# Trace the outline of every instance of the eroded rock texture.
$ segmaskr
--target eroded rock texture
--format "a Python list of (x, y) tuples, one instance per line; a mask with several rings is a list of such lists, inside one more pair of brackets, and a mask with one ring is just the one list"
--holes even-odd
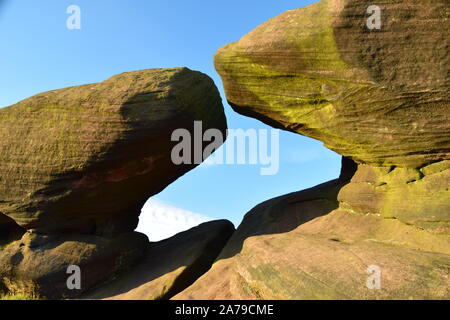
[(449, 49), (448, 0), (429, 1), (401, 0), (381, 4), (382, 30), (369, 30), (366, 26), (368, 3), (361, 0), (325, 0), (302, 9), (288, 11), (260, 26), (237, 42), (228, 45), (219, 50), (215, 58), (216, 67), (223, 80), (228, 100), (237, 112), (254, 117), (274, 126), (302, 134), (323, 141), (327, 147), (343, 155), (364, 163), (380, 166), (394, 165), (414, 168), (449, 158), (448, 104), (449, 68), (448, 59)]
[[(66, 296), (77, 296), (94, 285), (115, 275), (138, 261), (147, 250), (148, 242), (145, 236), (134, 232), (142, 206), (149, 197), (159, 192), (189, 170), (196, 165), (175, 165), (171, 159), (171, 151), (176, 142), (171, 142), (172, 131), (179, 128), (187, 129), (193, 134), (195, 120), (203, 121), (203, 131), (213, 127), (225, 132), (226, 122), (219, 93), (212, 80), (204, 74), (184, 68), (145, 70), (120, 74), (100, 83), (62, 89), (39, 94), (0, 111), (0, 291), (56, 298)], [(82, 290), (68, 292), (66, 285), (68, 265), (79, 265), (83, 272)]]
[(106, 283), (88, 294), (85, 298), (94, 299), (121, 300), (164, 300), (172, 297), (187, 288), (209, 269), (220, 253), (235, 230), (231, 222), (224, 220), (205, 223), (161, 242), (153, 243), (149, 246), (142, 261), (127, 273), (110, 282)]
[[(449, 2), (445, 0), (429, 1), (399, 0), (380, 3), (382, 22), (380, 30), (369, 30), (366, 26), (368, 2), (360, 0), (325, 0), (302, 9), (288, 11), (260, 26), (237, 42), (228, 45), (219, 50), (215, 58), (216, 67), (223, 80), (228, 100), (238, 113), (256, 118), (273, 126), (321, 140), (326, 146), (347, 157), (357, 166), (350, 176), (320, 186), (267, 201), (250, 211), (211, 270), (189, 288), (174, 298), (181, 299), (450, 299), (450, 275), (450, 186), (449, 154), (450, 146), (449, 63)], [(381, 269), (381, 290), (371, 290), (367, 284), (372, 266)]]
[[(75, 298), (90, 288), (119, 274), (129, 269), (141, 260), (149, 244), (146, 236), (135, 231), (118, 235), (113, 238), (107, 238), (93, 235), (79, 234), (42, 235), (26, 233), (19, 241), (13, 242), (1, 249), (0, 256), (0, 272), (1, 280), (0, 289), (4, 288), (2, 294), (21, 294), (27, 297), (55, 299), (66, 298)], [(76, 266), (80, 268), (80, 288), (70, 289), (66, 282), (74, 273), (70, 271), (69, 266)]]
[[(212, 269), (173, 299), (232, 299), (346, 299), (448, 299), (450, 295), (450, 243), (448, 235), (435, 234), (404, 223), (396, 219), (386, 219), (376, 214), (366, 214), (346, 209), (339, 201), (345, 189), (350, 186), (348, 174), (354, 172), (355, 167), (347, 160), (344, 164), (344, 174), (338, 179), (307, 190), (297, 192), (264, 202), (249, 212), (218, 258)], [(373, 265), (381, 270), (381, 290), (373, 290), (366, 287), (370, 275), (368, 271)]]
[(94, 233), (98, 235), (109, 235), (134, 230), (140, 210), (149, 196), (159, 192), (194, 166), (176, 166), (171, 160), (171, 133), (178, 128), (192, 129), (194, 120), (203, 120), (203, 129), (214, 128), (226, 130), (226, 122), (219, 94), (212, 80), (203, 74), (185, 68), (148, 70), (125, 73), (111, 78), (104, 82), (42, 93), (8, 108), (0, 109), (0, 211), (14, 220), (24, 228), (46, 233), (71, 232)]

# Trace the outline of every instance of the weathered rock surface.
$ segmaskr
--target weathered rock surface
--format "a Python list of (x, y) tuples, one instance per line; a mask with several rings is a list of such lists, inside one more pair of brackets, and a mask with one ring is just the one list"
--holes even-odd
[[(117, 276), (137, 263), (146, 254), (149, 244), (146, 236), (134, 232), (142, 206), (149, 197), (157, 193), (196, 165), (175, 165), (171, 158), (171, 151), (176, 142), (170, 142), (174, 129), (186, 129), (194, 135), (194, 121), (202, 121), (203, 131), (212, 128), (226, 131), (226, 121), (220, 96), (212, 80), (204, 74), (184, 68), (144, 70), (117, 75), (101, 83), (68, 88), (39, 94), (0, 111), (0, 293), (23, 294), (47, 298), (76, 297), (98, 284)], [(68, 277), (67, 268), (72, 265), (80, 266), (82, 274), (82, 290), (68, 290), (66, 283)]]
[(227, 220), (209, 222), (177, 235), (169, 239), (155, 243), (151, 243), (145, 254), (145, 258), (135, 267), (116, 279), (99, 287), (84, 297), (88, 299), (131, 300), (149, 300), (168, 299), (188, 287), (209, 269), (235, 230), (233, 225)]
[[(386, 219), (378, 215), (350, 211), (341, 208), (338, 199), (348, 180), (341, 178), (310, 189), (290, 194), (262, 203), (249, 212), (211, 269), (190, 287), (173, 298), (198, 300), (219, 299), (405, 299), (450, 299), (450, 241), (448, 236), (435, 234), (401, 222), (396, 219)], [(368, 269), (372, 265), (381, 269), (381, 290), (372, 290), (367, 287), (369, 276)]]
[(8, 108), (0, 109), (0, 211), (24, 228), (44, 233), (61, 233), (72, 232), (105, 235), (134, 231), (140, 210), (147, 199), (160, 191), (194, 166), (186, 165), (177, 166), (171, 162), (171, 133), (178, 128), (185, 128), (193, 132), (194, 119), (203, 121), (204, 131), (209, 128), (226, 129), (226, 122), (219, 93), (212, 80), (204, 74), (184, 68), (156, 69), (125, 73), (111, 78), (104, 82), (42, 93)]
[(387, 219), (397, 219), (403, 222), (431, 232), (446, 235), (450, 235), (450, 161), (446, 160), (417, 169), (396, 167), (375, 167), (361, 164), (351, 182), (343, 188), (339, 194), (339, 200), (343, 209), (364, 214), (375, 214)]
[[(448, 0), (426, 1), (398, 0), (381, 4), (382, 30), (370, 30), (366, 27), (368, 2), (360, 0), (325, 0), (302, 9), (288, 11), (260, 26), (237, 42), (220, 49), (215, 58), (216, 67), (223, 80), (228, 100), (237, 112), (263, 121), (273, 126), (302, 134), (323, 141), (326, 146), (355, 161), (353, 171), (344, 168), (345, 177), (313, 188), (267, 201), (249, 212), (211, 270), (174, 299), (450, 299), (450, 177), (449, 162), (450, 158), (449, 49)], [(381, 270), (381, 290), (372, 290), (367, 287), (368, 269), (371, 265)]]
[(366, 27), (368, 2), (361, 0), (324, 0), (305, 8), (288, 11), (258, 27), (239, 41), (228, 45), (219, 50), (215, 57), (215, 65), (223, 80), (227, 98), (237, 112), (262, 120), (270, 125), (305, 135), (323, 141), (328, 148), (358, 161), (377, 166), (419, 167), (448, 158), (450, 153), (449, 122), (449, 69), (448, 58), (450, 41), (448, 36), (450, 32), (448, 0), (425, 1), (401, 0), (381, 4), (382, 30), (370, 30)]
[[(450, 51), (448, 17), (448, 1), (438, 0), (426, 5), (422, 2), (406, 0), (380, 5), (382, 18), (381, 30), (369, 30), (365, 24), (368, 18), (366, 1), (325, 0), (302, 9), (289, 11), (269, 21), (242, 38), (239, 42), (230, 44), (219, 50), (215, 57), (216, 67), (223, 79), (228, 99), (236, 111), (256, 118), (275, 126), (321, 140), (329, 148), (362, 164), (374, 167), (374, 175), (379, 174), (384, 185), (377, 189), (365, 185), (365, 190), (359, 189), (364, 184), (354, 185), (360, 195), (350, 198), (365, 197), (369, 188), (380, 198), (376, 212), (427, 228), (446, 231), (450, 217), (449, 171), (447, 161), (450, 157), (450, 103), (448, 55)], [(440, 173), (427, 175), (434, 167)]]
[[(114, 238), (107, 238), (91, 235), (70, 234), (66, 235), (42, 235), (26, 233), (21, 240), (14, 242), (3, 248), (0, 253), (0, 290), (13, 294), (26, 294), (27, 296), (53, 299), (68, 298), (75, 298), (90, 288), (117, 275), (135, 265), (143, 256), (149, 244), (147, 236), (137, 233), (130, 233), (122, 234)], [(72, 273), (68, 273), (68, 268), (73, 265), (79, 266), (81, 271), (80, 275), (81, 289), (69, 290), (67, 282)]]
[[(423, 251), (422, 240), (430, 243), (437, 242), (436, 246), (448, 248), (448, 242), (444, 243), (442, 239), (425, 234), (423, 238), (421, 232), (392, 220), (386, 221), (372, 216), (352, 215), (347, 212), (334, 211), (329, 214), (298, 227), (287, 233), (253, 236), (246, 239), (240, 252), (233, 257), (221, 256), (211, 270), (185, 291), (175, 297), (175, 299), (233, 299), (382, 299), (450, 299), (449, 254)], [(381, 269), (381, 290), (370, 290), (366, 285), (370, 275), (367, 271), (373, 264)], [(240, 247), (240, 242), (232, 241), (227, 250), (234, 250), (233, 246)], [(276, 213), (272, 212), (273, 229), (277, 227)], [(386, 236), (387, 232), (377, 233), (378, 228), (389, 229), (391, 235)], [(253, 219), (257, 220), (263, 213), (259, 212)], [(406, 241), (410, 240), (416, 244), (415, 248)], [(372, 239), (365, 239), (371, 235), (378, 235)], [(404, 233), (412, 234), (405, 237)], [(248, 224), (242, 227), (249, 228)]]

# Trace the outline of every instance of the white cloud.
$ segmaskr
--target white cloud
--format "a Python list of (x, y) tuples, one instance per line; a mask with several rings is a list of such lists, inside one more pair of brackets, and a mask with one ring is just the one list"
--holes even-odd
[(205, 216), (182, 209), (174, 207), (159, 200), (155, 199), (150, 199), (143, 207), (137, 231), (145, 234), (149, 237), (150, 241), (159, 241), (170, 237), (178, 233), (185, 231), (205, 222), (213, 220), (213, 219)]

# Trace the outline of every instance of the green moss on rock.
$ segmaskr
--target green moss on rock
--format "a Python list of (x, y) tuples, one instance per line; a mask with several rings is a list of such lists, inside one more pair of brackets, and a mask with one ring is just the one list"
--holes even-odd
[[(399, 166), (416, 168), (448, 158), (449, 142), (445, 137), (448, 121), (448, 68), (445, 64), (445, 49), (449, 44), (447, 23), (448, 15), (443, 14), (448, 3), (442, 0), (427, 7), (417, 1), (405, 0), (398, 3), (383, 5), (383, 12), (390, 18), (385, 21), (383, 32), (370, 32), (365, 26), (367, 4), (363, 1), (324, 0), (304, 8), (288, 11), (261, 25), (237, 42), (225, 46), (216, 53), (215, 60), (216, 69), (222, 77), (227, 98), (237, 112), (260, 119), (270, 125), (305, 135), (323, 141), (328, 148), (361, 162), (381, 166)], [(434, 45), (422, 46), (424, 39), (435, 39)]]
[(227, 126), (219, 93), (212, 80), (204, 74), (184, 68), (168, 69), (155, 69), (124, 73), (99, 83), (45, 92), (0, 110), (0, 211), (27, 229), (35, 229), (43, 233), (74, 232), (95, 233), (108, 235), (135, 230), (140, 209), (150, 196), (159, 192), (184, 173), (192, 169), (193, 165), (175, 166), (171, 160), (171, 134), (175, 129), (184, 128), (192, 132), (194, 120), (203, 121), (203, 129), (215, 128), (224, 131)]

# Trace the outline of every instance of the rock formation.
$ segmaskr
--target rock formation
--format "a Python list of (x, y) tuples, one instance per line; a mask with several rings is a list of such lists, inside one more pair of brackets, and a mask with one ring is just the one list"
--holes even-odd
[[(190, 287), (173, 298), (176, 299), (265, 299), (406, 299), (449, 299), (450, 243), (448, 235), (436, 234), (402, 222), (396, 219), (386, 219), (377, 214), (349, 210), (338, 200), (343, 190), (354, 183), (348, 183), (355, 166), (351, 160), (345, 160), (340, 178), (307, 190), (297, 192), (264, 202), (249, 212), (210, 270)], [(381, 290), (371, 290), (366, 286), (370, 275), (367, 271), (373, 266), (381, 269)]]
[[(120, 74), (100, 83), (63, 89), (40, 94), (0, 110), (0, 268), (0, 291), (29, 294), (52, 298), (77, 296), (94, 285), (108, 279), (137, 262), (147, 250), (149, 240), (144, 236), (134, 232), (142, 206), (149, 197), (159, 192), (196, 165), (174, 165), (171, 159), (171, 151), (176, 142), (171, 141), (172, 132), (181, 127), (193, 133), (194, 121), (203, 121), (203, 129), (216, 128), (224, 132), (227, 126), (219, 93), (212, 80), (204, 74), (184, 68), (154, 69)], [(69, 291), (66, 286), (67, 267), (71, 265), (79, 265), (83, 272), (83, 290)]]
[(171, 160), (171, 151), (175, 143), (171, 141), (171, 133), (178, 128), (192, 129), (194, 120), (202, 120), (204, 129), (212, 128), (227, 129), (219, 94), (211, 79), (200, 73), (181, 68), (177, 69), (149, 70), (121, 74), (101, 83), (46, 92), (0, 110), (0, 148), (1, 152), (0, 177), (0, 212), (15, 220), (21, 227), (44, 233), (77, 232), (101, 235), (108, 235), (134, 230), (138, 220), (138, 213), (150, 195), (157, 193), (193, 167), (174, 165)]
[[(216, 68), (222, 77), (228, 100), (236, 112), (261, 120), (270, 125), (321, 140), (329, 148), (346, 157), (341, 178), (314, 188), (267, 201), (249, 212), (211, 270), (174, 299), (450, 299), (450, 164), (449, 49), (448, 0), (431, 1), (397, 0), (381, 4), (381, 29), (370, 30), (366, 25), (368, 2), (360, 0), (324, 0), (305, 8), (288, 11), (260, 26), (237, 42), (228, 45), (219, 50), (215, 57)], [(370, 286), (370, 271), (380, 273), (381, 288)]]
[(122, 300), (163, 300), (168, 299), (187, 288), (199, 277), (209, 269), (235, 230), (234, 226), (228, 221), (224, 220), (205, 223), (199, 226), (163, 241), (151, 244), (145, 253), (145, 257), (137, 266), (118, 278), (104, 284), (90, 293), (84, 298), (93, 299)]
[(399, 0), (389, 4), (381, 5), (382, 30), (369, 30), (366, 26), (368, 1), (325, 0), (302, 9), (288, 11), (260, 26), (237, 42), (228, 45), (219, 50), (215, 58), (216, 69), (221, 74), (228, 100), (237, 112), (257, 118), (271, 125), (323, 141), (326, 147), (360, 162), (377, 166), (421, 167), (448, 157), (448, 66), (449, 26), (445, 23), (448, 2), (444, 0), (434, 1), (432, 5), (412, 0)]
[[(170, 136), (174, 129), (185, 128), (192, 132), (195, 120), (203, 120), (203, 130), (210, 128), (227, 129), (218, 90), (207, 76), (185, 69), (146, 70), (119, 75), (101, 83), (43, 93), (0, 111), (0, 292), (35, 294), (45, 297), (75, 297), (123, 299), (450, 299), (450, 144), (448, 0), (423, 1), (396, 0), (379, 4), (380, 26), (372, 29), (366, 20), (376, 19), (366, 0), (323, 0), (305, 8), (288, 11), (260, 26), (237, 42), (225, 46), (215, 55), (215, 65), (223, 80), (228, 101), (237, 112), (260, 120), (275, 127), (317, 139), (343, 156), (341, 177), (310, 189), (292, 193), (262, 203), (248, 213), (237, 230), (226, 220), (208, 223), (161, 242), (150, 244), (145, 236), (135, 232), (140, 209), (148, 197), (160, 191), (195, 165), (175, 166), (170, 159), (172, 147)], [(73, 292), (66, 287), (68, 265), (79, 265), (83, 271), (83, 289)]]

